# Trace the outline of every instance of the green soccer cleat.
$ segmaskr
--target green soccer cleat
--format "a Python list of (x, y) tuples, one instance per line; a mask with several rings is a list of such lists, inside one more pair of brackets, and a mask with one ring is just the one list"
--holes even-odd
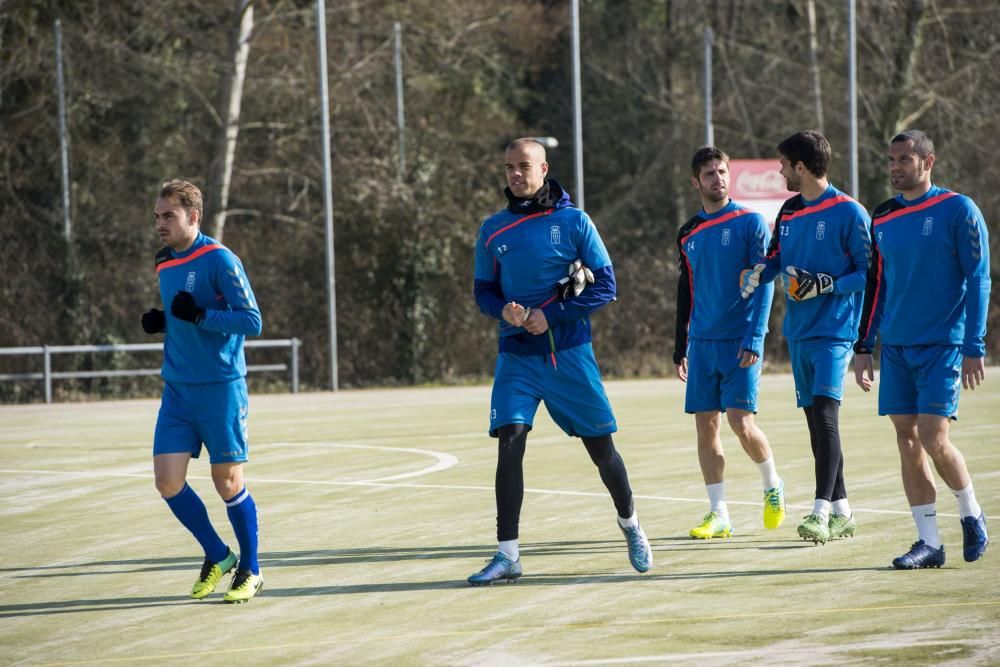
[(853, 513), (850, 517), (835, 513), (832, 513), (829, 519), (828, 526), (831, 540), (849, 537), (854, 537), (856, 530), (856, 522)]
[(785, 502), (783, 490), (783, 481), (779, 481), (779, 485), (764, 492), (764, 498), (763, 519), (764, 527), (769, 530), (778, 528), (783, 522), (786, 514), (785, 509)]
[(713, 511), (705, 515), (702, 523), (689, 531), (690, 537), (697, 539), (703, 539), (708, 540), (717, 537), (729, 538), (732, 533), (732, 526), (728, 519), (722, 518), (718, 513)]
[(263, 585), (262, 574), (254, 574), (249, 570), (243, 569), (239, 569), (234, 576), (229, 588), (222, 600), (227, 603), (245, 603), (250, 601), (254, 596), (262, 591)]
[(200, 574), (192, 589), (191, 597), (197, 599), (201, 599), (212, 593), (216, 588), (218, 583), (224, 575), (233, 570), (237, 563), (237, 555), (230, 549), (228, 554), (224, 560), (218, 563), (213, 562), (207, 558), (204, 560)]
[(824, 544), (831, 539), (829, 524), (829, 520), (820, 515), (814, 513), (805, 517), (805, 521), (799, 525), (797, 531), (799, 536), (806, 540), (811, 540), (815, 543)]

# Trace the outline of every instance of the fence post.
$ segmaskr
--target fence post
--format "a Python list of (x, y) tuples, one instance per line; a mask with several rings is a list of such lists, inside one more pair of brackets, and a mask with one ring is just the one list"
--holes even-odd
[(52, 402), (52, 387), (51, 364), (51, 354), (48, 345), (43, 345), (43, 354), (44, 358), (43, 367), (44, 382), (45, 388), (45, 400), (47, 404)]
[(293, 337), (291, 340), (291, 373), (292, 393), (298, 393), (299, 389), (299, 348), (302, 342), (297, 338)]

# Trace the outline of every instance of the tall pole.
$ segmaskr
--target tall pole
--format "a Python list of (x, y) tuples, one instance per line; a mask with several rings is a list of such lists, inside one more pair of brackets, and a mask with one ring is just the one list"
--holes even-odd
[(706, 145), (714, 145), (714, 130), (712, 118), (713, 85), (712, 76), (713, 50), (714, 34), (710, 26), (706, 26), (704, 30), (704, 81), (705, 81), (704, 92), (705, 140)]
[(577, 206), (581, 209), (585, 209), (584, 186), (583, 151), (582, 122), (581, 82), (580, 43), (579, 20), (579, 0), (572, 0), (571, 5), (573, 92), (574, 157), (575, 185)]
[(316, 12), (319, 70), (319, 84), (322, 134), (323, 168), (323, 184), (325, 215), (326, 265), (326, 274), (328, 305), (330, 372), (330, 390), (338, 391), (337, 346), (336, 303), (334, 261), (334, 238), (332, 208), (331, 143), (329, 111), (329, 102), (326, 36), (325, 0), (316, 0)]
[(398, 164), (398, 179), (401, 183), (404, 179), (406, 165), (405, 160), (405, 123), (403, 78), (402, 63), (401, 26), (400, 22), (394, 22), (394, 50), (397, 106), (398, 148), (399, 153)]
[(64, 236), (67, 243), (72, 239), (72, 233), (70, 210), (70, 190), (68, 144), (69, 140), (66, 121), (64, 71), (63, 67), (62, 36), (61, 21), (57, 19), (54, 24), (55, 32), (56, 63), (58, 110), (58, 119), (60, 139), (61, 171), (64, 229)]
[(849, 90), (850, 142), (850, 180), (851, 196), (856, 199), (859, 195), (858, 170), (857, 87), (856, 72), (857, 68), (856, 53), (856, 0), (848, 0), (849, 42)]

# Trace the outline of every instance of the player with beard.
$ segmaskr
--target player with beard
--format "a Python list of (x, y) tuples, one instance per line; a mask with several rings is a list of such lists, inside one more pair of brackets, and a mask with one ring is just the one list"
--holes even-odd
[(787, 308), (782, 331), (788, 342), (798, 406), (805, 411), (815, 463), (816, 490), (813, 510), (796, 530), (801, 538), (818, 543), (854, 535), (857, 526), (848, 501), (844, 475), (844, 462), (839, 430), (839, 412), (844, 380), (857, 332), (871, 250), (868, 213), (857, 202), (828, 183), (827, 172), (832, 153), (828, 140), (816, 131), (800, 131), (778, 144), (782, 172), (789, 190), (800, 193), (783, 203), (766, 256), (740, 276), (741, 294), (747, 299), (759, 286), (780, 277), (787, 293)]
[(971, 391), (984, 380), (986, 319), (991, 285), (988, 234), (982, 213), (970, 198), (935, 185), (930, 180), (935, 160), (934, 145), (924, 132), (912, 130), (896, 135), (890, 142), (888, 164), (892, 187), (901, 194), (875, 207), (872, 216), (873, 258), (856, 348), (855, 373), (857, 384), (869, 392), (874, 378), (872, 355), (877, 337), (882, 342), (878, 414), (889, 416), (895, 428), (904, 488), (917, 529), (918, 540), (891, 564), (899, 570), (943, 566), (945, 554), (936, 519), (936, 490), (928, 458), (959, 502), (965, 561), (978, 561), (988, 544), (985, 514), (977, 502), (964, 457), (949, 439), (949, 425), (957, 414), (960, 384)]
[(762, 216), (729, 199), (729, 157), (717, 147), (705, 146), (696, 150), (691, 163), (691, 184), (700, 197), (703, 209), (680, 228), (677, 239), (679, 264), (674, 360), (677, 377), (686, 384), (685, 412), (695, 415), (699, 461), (711, 507), (700, 524), (689, 531), (691, 538), (729, 537), (733, 530), (725, 498), (725, 458), (720, 437), (721, 413), (725, 413), (729, 424), (745, 452), (758, 467), (764, 491), (763, 522), (766, 529), (776, 529), (785, 518), (784, 492), (767, 438), (754, 421), (764, 342), (774, 287), (769, 284), (757, 290), (752, 299), (741, 300), (738, 286), (741, 271), (765, 253), (771, 235)]

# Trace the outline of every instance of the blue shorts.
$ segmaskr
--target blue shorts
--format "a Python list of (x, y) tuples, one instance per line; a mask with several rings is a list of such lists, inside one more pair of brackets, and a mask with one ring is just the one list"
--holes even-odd
[(916, 414), (930, 414), (953, 418), (957, 413), (961, 382), (962, 356), (960, 346), (937, 345), (901, 346), (883, 345), (881, 354), (878, 408), (879, 415)]
[(491, 400), (489, 433), (495, 437), (500, 426), (519, 423), (531, 426), (540, 401), (544, 401), (550, 416), (567, 435), (577, 437), (593, 437), (610, 434), (618, 429), (604, 388), (591, 343), (584, 344), (555, 352), (555, 367), (551, 356), (519, 355), (502, 352), (498, 355)]
[(754, 365), (747, 368), (740, 368), (741, 339), (725, 340), (689, 339), (687, 352), (688, 376), (686, 385), (685, 412), (690, 413), (714, 411), (725, 411), (730, 408), (756, 412), (757, 395), (762, 364), (760, 358)]
[(211, 464), (238, 462), (244, 462), (248, 459), (247, 422), (249, 405), (246, 381), (242, 378), (231, 382), (200, 384), (165, 383), (154, 436), (153, 455), (176, 453), (189, 453), (198, 459), (203, 442), (208, 451)]
[(853, 351), (853, 342), (826, 338), (812, 338), (788, 341), (791, 362), (797, 399), (797, 406), (801, 408), (810, 407), (815, 396), (827, 396), (838, 401), (842, 400), (844, 379)]

